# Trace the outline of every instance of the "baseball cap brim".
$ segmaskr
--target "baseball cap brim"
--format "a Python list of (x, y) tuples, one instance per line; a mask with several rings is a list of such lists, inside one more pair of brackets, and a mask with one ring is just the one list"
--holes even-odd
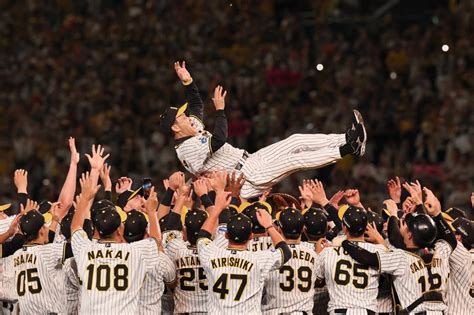
[(0, 212), (2, 212), (9, 209), (11, 207), (11, 203), (7, 203), (9, 204), (0, 205)]
[(338, 217), (342, 222), (343, 218), (343, 217), (346, 212), (349, 208), (349, 205), (343, 205), (339, 207), (338, 212)]
[(118, 206), (115, 206), (116, 210), (120, 217), (121, 221), (121, 222), (125, 222), (127, 218), (127, 216), (126, 212), (122, 210), (123, 209)]
[(174, 117), (178, 117), (184, 114), (188, 107), (188, 103), (187, 102), (180, 107), (179, 108), (176, 113), (176, 116)]

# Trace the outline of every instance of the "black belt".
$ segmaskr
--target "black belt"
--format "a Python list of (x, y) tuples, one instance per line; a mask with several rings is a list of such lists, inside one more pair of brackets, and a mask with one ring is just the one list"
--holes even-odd
[(243, 166), (249, 155), (250, 154), (246, 151), (245, 150), (242, 156), (239, 160), (239, 161), (236, 166), (235, 169), (236, 170), (241, 170)]
[[(336, 309), (335, 308), (334, 313), (339, 314), (346, 314), (348, 310), (349, 309)], [(367, 309), (367, 311), (366, 309), (368, 315), (374, 315), (377, 313), (375, 312)]]
[[(414, 310), (417, 307), (424, 302), (443, 302), (443, 298), (441, 292), (431, 291), (425, 293), (419, 298), (416, 300), (404, 310), (401, 310), (399, 314), (408, 314)], [(416, 313), (416, 315), (423, 315), (427, 313), (425, 312), (419, 312), (421, 313)]]

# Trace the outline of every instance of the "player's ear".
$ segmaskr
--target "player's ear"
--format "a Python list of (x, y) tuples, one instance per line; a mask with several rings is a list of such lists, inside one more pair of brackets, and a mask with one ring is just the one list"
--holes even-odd
[(228, 241), (229, 237), (227, 231), (225, 234), (225, 237)]
[(175, 133), (179, 132), (180, 130), (179, 126), (176, 124), (176, 122), (171, 126), (171, 130)]

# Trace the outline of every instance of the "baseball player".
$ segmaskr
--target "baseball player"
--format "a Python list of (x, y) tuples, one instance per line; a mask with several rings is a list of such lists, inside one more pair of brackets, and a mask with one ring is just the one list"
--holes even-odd
[[(138, 314), (161, 314), (161, 297), (165, 289), (165, 284), (170, 284), (174, 282), (176, 278), (176, 270), (174, 265), (168, 256), (161, 252), (158, 253), (160, 262), (152, 271), (147, 274), (139, 295), (139, 308)], [(147, 235), (146, 231), (148, 223), (144, 214), (136, 210), (127, 211), (127, 218), (124, 224), (124, 238), (128, 243), (132, 243), (143, 240)]]
[[(460, 314), (458, 315), (470, 314), (474, 308), (473, 298), (470, 294), (471, 287), (474, 281), (474, 277), (471, 271), (472, 258), (469, 252), (473, 243), (474, 233), (471, 222), (466, 218), (459, 216), (451, 223), (455, 230), (455, 234), (457, 241), (457, 245), (449, 259), (449, 266), (450, 272), (447, 293), (447, 314)], [(464, 244), (469, 247), (466, 248)]]
[(82, 228), (85, 219), (95, 196), (99, 188), (97, 185), (98, 173), (103, 166), (106, 157), (102, 157), (103, 150), (93, 150), (93, 155), (90, 159), (92, 168), (91, 175), (83, 175), (81, 181), (82, 193), (71, 223), (72, 247), (77, 266), (78, 275), (82, 283), (80, 306), (80, 314), (96, 313), (101, 314), (134, 314), (138, 312), (139, 293), (147, 274), (151, 273), (161, 261), (158, 251), (161, 241), (161, 236), (156, 215), (156, 210), (158, 202), (153, 189), (145, 204), (150, 226), (149, 238), (129, 244), (122, 242), (124, 234), (120, 216), (115, 207), (104, 203), (104, 208), (97, 210), (93, 218), (93, 223), (99, 234), (100, 238), (97, 242), (91, 242)]
[(260, 225), (257, 215), (257, 209), (263, 209), (267, 211), (271, 214), (272, 210), (268, 204), (264, 203), (256, 202), (249, 205), (243, 209), (242, 213), (248, 217), (249, 217), (252, 223), (252, 233), (253, 237), (249, 243), (248, 249), (253, 252), (267, 250), (273, 248), (272, 238), (267, 234), (265, 228)]
[(269, 277), (265, 283), (266, 298), (262, 308), (264, 314), (275, 314), (301, 312), (308, 314), (312, 313), (314, 294), (314, 284), (316, 280), (316, 276), (314, 271), (317, 259), (315, 251), (310, 249), (301, 242), (301, 236), (305, 223), (303, 216), (297, 209), (288, 208), (282, 211), (279, 216), (280, 229), (292, 252), (292, 257), (278, 270), (271, 272)]
[(48, 232), (43, 215), (36, 210), (30, 210), (20, 218), (20, 228), (24, 235), (26, 242), (22, 249), (19, 249), (12, 257), (15, 274), (15, 285), (18, 296), (19, 304), (19, 308), (22, 314), (37, 314), (64, 313), (66, 310), (66, 298), (64, 286), (64, 279), (62, 271), (62, 264), (65, 258), (65, 243), (59, 244), (58, 243), (48, 244)]
[[(449, 272), (449, 257), (457, 245), (454, 235), (442, 217), (439, 202), (430, 191), (424, 188), (427, 198), (424, 205), (428, 212), (434, 219), (425, 214), (411, 213), (401, 220), (400, 231), (405, 244), (405, 249), (396, 249), (392, 251), (383, 251), (376, 253), (372, 253), (362, 248), (357, 244), (347, 241), (343, 241), (343, 248), (355, 259), (364, 265), (372, 267), (380, 271), (393, 275), (393, 284), (396, 291), (395, 296), (404, 312), (410, 314), (442, 314), (446, 309), (446, 305), (443, 301), (443, 294), (446, 290)], [(424, 248), (434, 242), (438, 233), (440, 239), (436, 241), (433, 251), (428, 251)]]
[[(374, 314), (377, 310), (377, 297), (379, 282), (379, 272), (358, 263), (348, 255), (341, 246), (327, 247), (321, 252), (315, 271), (318, 278), (325, 280), (328, 289), (330, 300), (328, 304), (328, 312), (331, 314)], [(358, 243), (360, 247), (364, 248), (369, 252), (376, 252), (383, 251), (386, 249), (381, 245), (370, 244), (364, 241), (364, 234), (367, 224), (367, 216), (365, 210), (352, 206), (340, 207), (339, 216), (342, 222), (342, 227), (347, 239)]]
[(211, 239), (217, 225), (219, 214), (230, 203), (229, 194), (219, 190), (216, 197), (215, 206), (211, 210), (208, 217), (199, 233), (197, 242), (198, 256), (207, 276), (209, 289), (208, 302), (208, 314), (221, 314), (225, 312), (232, 314), (261, 314), (261, 304), (264, 282), (270, 272), (277, 269), (290, 259), (291, 251), (272, 223), (272, 216), (266, 211), (258, 210), (259, 223), (266, 228), (275, 245), (275, 250), (269, 250), (257, 252), (247, 251), (248, 242), (251, 237), (251, 222), (249, 218), (242, 214), (231, 217), (227, 226), (226, 235), (229, 241), (228, 247), (223, 249), (213, 244)]
[(226, 92), (219, 86), (215, 88), (213, 101), (216, 109), (215, 122), (215, 127), (212, 133), (204, 130), (203, 117), (203, 103), (200, 97), (198, 89), (184, 63), (180, 65), (178, 61), (175, 65), (176, 72), (185, 87), (185, 91), (188, 102), (179, 108), (173, 107), (168, 108), (160, 117), (160, 126), (163, 132), (172, 135), (176, 143), (175, 149), (179, 160), (188, 171), (196, 177), (217, 169), (223, 169), (230, 172), (235, 170), (243, 173), (246, 181), (241, 190), (241, 197), (248, 198), (259, 195), (273, 185), (292, 173), (306, 169), (322, 167), (335, 162), (347, 154), (364, 155), (367, 137), (362, 117), (358, 111), (354, 110), (352, 127), (344, 134), (295, 134), (286, 139), (259, 150), (252, 154), (244, 150), (236, 148), (227, 143), (227, 119), (224, 113)]

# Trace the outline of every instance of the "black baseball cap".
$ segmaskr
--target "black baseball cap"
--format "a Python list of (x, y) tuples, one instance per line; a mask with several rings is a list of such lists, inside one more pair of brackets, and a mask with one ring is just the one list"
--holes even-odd
[(120, 194), (119, 195), (117, 199), (117, 205), (121, 208), (123, 209), (125, 207), (129, 200), (130, 200), (136, 196), (137, 194), (141, 196), (143, 196), (143, 188), (141, 185), (138, 189), (134, 190), (127, 190), (123, 192)]
[(66, 215), (62, 220), (60, 226), (61, 233), (66, 239), (70, 239), (71, 237), (71, 230), (70, 228), (73, 217), (75, 212), (75, 208), (73, 207), (71, 207)]
[(175, 122), (176, 118), (183, 114), (184, 114), (187, 109), (188, 105), (188, 103), (184, 103), (181, 107), (170, 107), (166, 109), (164, 113), (160, 115), (160, 129), (165, 133), (171, 133), (171, 128)]
[(328, 224), (327, 217), (323, 211), (319, 209), (315, 208), (309, 208), (303, 215), (305, 223), (306, 230), (309, 238), (313, 240), (321, 238), (325, 236), (327, 232), (328, 227), (327, 226)]
[(230, 205), (230, 206), (226, 208), (220, 213), (218, 222), (220, 223), (218, 224), (227, 224), (229, 220), (230, 217), (235, 215), (238, 214), (238, 209), (236, 206), (232, 205)]
[(245, 207), (242, 212), (245, 215), (249, 218), (250, 218), (252, 225), (252, 232), (255, 233), (264, 233), (266, 229), (262, 226), (260, 224), (257, 217), (257, 209), (266, 209), (270, 214), (272, 213), (271, 208), (271, 207), (268, 203), (260, 202), (255, 202)]
[(371, 211), (367, 211), (366, 213), (367, 215), (367, 219), (369, 224), (375, 223), (375, 225), (379, 233), (382, 233), (383, 231), (384, 220), (383, 220), (382, 216), (375, 212)]
[(127, 218), (124, 223), (124, 237), (126, 241), (130, 243), (133, 242), (138, 241), (143, 239), (146, 232), (146, 230), (148, 223), (145, 215), (141, 212), (134, 209), (127, 213)]
[(474, 246), (474, 226), (473, 222), (466, 218), (462, 217), (459, 217), (452, 222), (452, 226), (455, 230), (455, 233), (461, 235), (461, 239), (464, 246), (469, 250)]
[(108, 205), (108, 206), (96, 211), (93, 221), (94, 226), (99, 232), (100, 236), (109, 236), (119, 228), (122, 221), (120, 216), (115, 206)]
[(290, 239), (297, 239), (300, 237), (304, 227), (304, 218), (300, 211), (293, 208), (286, 208), (279, 213), (279, 220), (282, 231), (285, 236)]
[(39, 231), (43, 226), (45, 223), (45, 219), (43, 215), (37, 210), (32, 210), (23, 215), (20, 219), (19, 225), (22, 232), (28, 240), (29, 237), (37, 235)]
[(114, 206), (113, 202), (107, 199), (101, 199), (103, 200), (98, 200), (93, 202), (93, 204), (91, 208), (91, 220), (94, 221), (95, 215), (101, 210), (107, 207)]
[(184, 224), (186, 228), (186, 233), (187, 239), (190, 243), (194, 245), (197, 240), (197, 236), (208, 216), (207, 212), (200, 209), (192, 209), (187, 212), (185, 217)]
[(367, 215), (365, 210), (351, 205), (344, 205), (339, 208), (338, 215), (341, 220), (343, 225), (346, 226), (350, 234), (357, 237), (362, 235), (365, 232), (368, 220)]
[(229, 240), (235, 243), (241, 244), (245, 243), (249, 240), (252, 233), (252, 223), (251, 219), (244, 214), (241, 213), (234, 216), (230, 217), (229, 221), (227, 225), (227, 232)]

